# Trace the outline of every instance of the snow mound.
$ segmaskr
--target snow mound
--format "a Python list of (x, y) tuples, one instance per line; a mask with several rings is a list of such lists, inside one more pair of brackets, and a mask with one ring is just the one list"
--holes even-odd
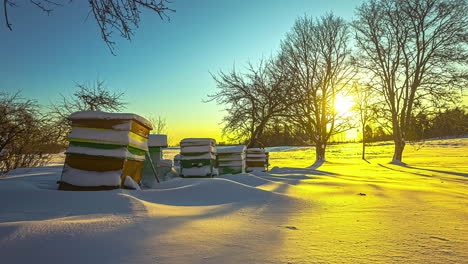
[(392, 161), (388, 163), (391, 164), (401, 166), (406, 166), (407, 164), (401, 161), (396, 160), (392, 160)]
[(240, 183), (246, 185), (253, 187), (255, 187), (270, 183), (272, 183), (272, 181), (267, 180), (263, 178), (256, 176), (255, 175), (250, 173), (251, 174), (234, 174), (236, 175), (231, 174), (223, 175), (218, 178), (222, 178)]
[(124, 186), (130, 189), (137, 190), (141, 190), (140, 186), (129, 176), (127, 176), (125, 177)]
[(265, 169), (263, 168), (257, 168), (260, 170), (255, 170), (256, 169), (255, 167), (252, 169), (255, 169), (249, 173), (256, 176), (271, 176), (271, 174), (268, 174), (270, 173), (260, 171), (261, 169)]
[[(221, 178), (215, 178), (213, 179), (185, 179), (182, 181), (174, 181), (167, 184), (161, 184), (160, 189), (153, 189), (133, 194), (140, 199), (149, 202), (169, 205), (188, 206), (206, 206), (240, 202), (262, 202), (276, 198), (286, 197), (282, 195), (252, 187), (244, 184), (227, 179)], [(176, 183), (181, 183), (178, 187)], [(163, 189), (164, 186), (169, 188)]]

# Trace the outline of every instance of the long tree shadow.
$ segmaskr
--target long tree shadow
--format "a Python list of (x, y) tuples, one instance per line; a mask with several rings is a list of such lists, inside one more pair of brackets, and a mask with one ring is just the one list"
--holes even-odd
[[(270, 169), (270, 173), (276, 174), (278, 175), (291, 174), (295, 174), (316, 175), (336, 175), (335, 173), (319, 170), (316, 169), (320, 166), (315, 167), (313, 164), (312, 166), (305, 168), (297, 168), (287, 167), (275, 168), (271, 170)], [(313, 178), (305, 176), (304, 179), (307, 177), (308, 178)]]
[(464, 177), (468, 177), (468, 173), (450, 172), (451, 171), (435, 170), (431, 169), (421, 168), (416, 167), (407, 165), (399, 165), (397, 166), (405, 167), (411, 169), (413, 169), (427, 171), (433, 172), (446, 174), (458, 176)]
[(325, 161), (323, 160), (316, 160), (311, 166), (307, 167), (307, 168), (315, 170), (321, 166), (322, 166)]
[[(382, 164), (378, 163), (378, 165), (384, 168), (395, 171), (411, 174), (420, 176), (424, 177), (433, 178), (437, 178), (442, 179), (448, 181), (459, 182), (463, 182), (463, 183), (467, 181), (466, 179), (461, 179), (445, 177), (438, 176), (420, 173), (402, 170), (397, 169), (386, 166)], [(407, 165), (394, 165), (400, 167), (412, 169), (419, 169), (419, 168), (412, 167)], [(420, 169), (422, 170), (430, 171), (433, 172), (446, 173), (448, 172), (440, 171), (425, 169)], [(454, 175), (461, 176), (463, 175), (457, 174)], [(449, 173), (447, 174), (451, 174), (453, 173)], [(465, 177), (467, 176), (462, 176)]]

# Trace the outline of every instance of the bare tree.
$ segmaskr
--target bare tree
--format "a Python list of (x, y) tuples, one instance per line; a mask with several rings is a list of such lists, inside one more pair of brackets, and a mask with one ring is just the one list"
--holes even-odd
[(365, 160), (365, 150), (366, 144), (369, 140), (372, 135), (369, 135), (370, 123), (376, 119), (375, 113), (376, 111), (376, 103), (373, 99), (374, 95), (373, 90), (368, 85), (355, 83), (353, 85), (353, 91), (354, 105), (352, 109), (357, 115), (358, 122), (362, 131), (362, 159)]
[(27, 124), (28, 119), (33, 115), (36, 107), (35, 102), (31, 100), (25, 99), (20, 97), (20, 92), (11, 95), (3, 92), (0, 95), (0, 154), (10, 144), (21, 134), (26, 133), (28, 129)]
[(49, 160), (49, 146), (54, 143), (50, 127), (44, 122), (39, 113), (38, 108), (34, 101), (22, 98), (19, 92), (14, 94), (0, 93), (0, 175), (10, 170), (22, 167), (30, 167), (43, 164)]
[(316, 160), (325, 161), (325, 151), (330, 137), (350, 128), (348, 123), (341, 120), (342, 116), (335, 110), (335, 98), (345, 93), (354, 74), (353, 68), (350, 62), (350, 51), (348, 47), (349, 33), (348, 26), (344, 20), (329, 13), (317, 20), (306, 16), (297, 19), (291, 31), (281, 45), (282, 54), (281, 58), (287, 68), (288, 74), (294, 81), (294, 92), (298, 102), (292, 106), (292, 111), (290, 118), (304, 130), (316, 147)]
[(102, 111), (115, 112), (124, 109), (126, 103), (122, 101), (124, 94), (124, 92), (113, 91), (107, 88), (104, 81), (98, 80), (93, 83), (86, 82), (84, 83), (76, 83), (77, 90), (73, 93), (72, 97), (61, 94), (61, 102), (51, 105), (52, 112), (63, 119), (65, 119), (72, 113), (78, 111), (84, 111), (88, 110), (93, 111)]
[(374, 81), (372, 85), (385, 100), (387, 110), (389, 111), (395, 145), (393, 162), (401, 162), (407, 136), (415, 103), (425, 104), (454, 98), (456, 92), (466, 86), (467, 75), (466, 66), (468, 61), (467, 48), (468, 2), (463, 0), (372, 0), (361, 5), (357, 10), (357, 19), (352, 23), (356, 31), (355, 37), (362, 57), (361, 68), (369, 74)]
[(56, 103), (52, 103), (50, 107), (49, 122), (54, 122), (58, 137), (57, 141), (63, 141), (70, 130), (70, 125), (67, 118), (71, 114), (77, 111), (85, 111), (89, 110), (94, 111), (100, 111), (115, 112), (123, 110), (126, 104), (123, 100), (124, 92), (113, 91), (107, 88), (104, 81), (97, 80), (93, 83), (86, 82), (76, 84), (77, 89), (72, 96), (66, 96), (61, 93), (61, 100)]
[(163, 117), (159, 115), (157, 116), (149, 116), (148, 120), (152, 123), (153, 127), (153, 128), (152, 132), (158, 134), (167, 134), (167, 123), (166, 118)]
[(282, 115), (290, 106), (292, 95), (292, 91), (289, 87), (289, 80), (285, 74), (281, 71), (282, 67), (277, 67), (279, 62), (272, 59), (266, 60), (262, 59), (259, 64), (255, 66), (249, 63), (245, 73), (241, 73), (233, 69), (230, 73), (219, 72), (218, 76), (211, 74), (217, 84), (218, 92), (208, 96), (210, 101), (215, 101), (219, 104), (228, 105), (227, 114), (224, 118), (224, 123), (223, 134), (231, 140), (248, 140), (248, 147), (260, 147), (264, 145), (259, 141), (268, 122), (274, 117)]
[[(108, 47), (112, 54), (114, 54), (114, 41), (112, 41), (112, 35), (115, 31), (122, 37), (130, 41), (134, 34), (135, 28), (138, 28), (140, 21), (140, 13), (145, 9), (155, 13), (163, 20), (169, 18), (168, 13), (176, 11), (168, 7), (170, 1), (166, 0), (88, 0), (91, 14), (92, 14), (100, 30), (102, 38)], [(63, 6), (65, 2), (70, 2), (73, 0), (29, 0), (29, 2), (37, 7), (42, 11), (49, 15), (55, 8)], [(12, 25), (9, 19), (8, 10), (9, 7), (18, 7), (17, 0), (3, 0), (4, 15), (6, 26), (9, 30), (13, 30)]]

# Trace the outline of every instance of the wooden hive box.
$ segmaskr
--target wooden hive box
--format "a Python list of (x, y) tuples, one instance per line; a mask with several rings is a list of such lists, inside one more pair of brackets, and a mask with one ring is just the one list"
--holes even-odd
[(228, 174), (234, 174), (245, 173), (245, 152), (246, 148), (243, 144), (239, 146), (235, 146), (219, 148), (217, 150), (217, 163), (219, 175)]
[(180, 143), (181, 150), (180, 157), (180, 175), (183, 177), (212, 177), (216, 174), (215, 170), (216, 156), (216, 140), (209, 138), (185, 138)]
[(59, 190), (100, 190), (121, 188), (126, 176), (130, 176), (135, 182), (140, 182), (145, 157), (145, 153), (148, 149), (148, 136), (152, 126), (150, 122), (140, 116), (133, 114), (110, 113), (95, 111), (81, 111), (68, 116), (73, 128), (67, 138), (69, 145), (66, 152), (66, 158), (59, 185)]
[(260, 171), (266, 172), (268, 170), (269, 162), (269, 153), (264, 151), (266, 150), (265, 149), (259, 148), (254, 148), (250, 149), (246, 149), (246, 172), (251, 172), (255, 170)]

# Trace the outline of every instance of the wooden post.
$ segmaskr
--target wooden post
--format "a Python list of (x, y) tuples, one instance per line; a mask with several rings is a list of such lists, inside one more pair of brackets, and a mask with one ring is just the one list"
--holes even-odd
[(159, 176), (158, 178), (157, 171), (154, 166), (153, 162), (150, 155), (148, 151), (144, 152), (146, 153), (146, 158), (149, 159), (149, 162), (152, 169), (153, 173), (154, 174), (156, 179), (158, 183), (160, 183)]

